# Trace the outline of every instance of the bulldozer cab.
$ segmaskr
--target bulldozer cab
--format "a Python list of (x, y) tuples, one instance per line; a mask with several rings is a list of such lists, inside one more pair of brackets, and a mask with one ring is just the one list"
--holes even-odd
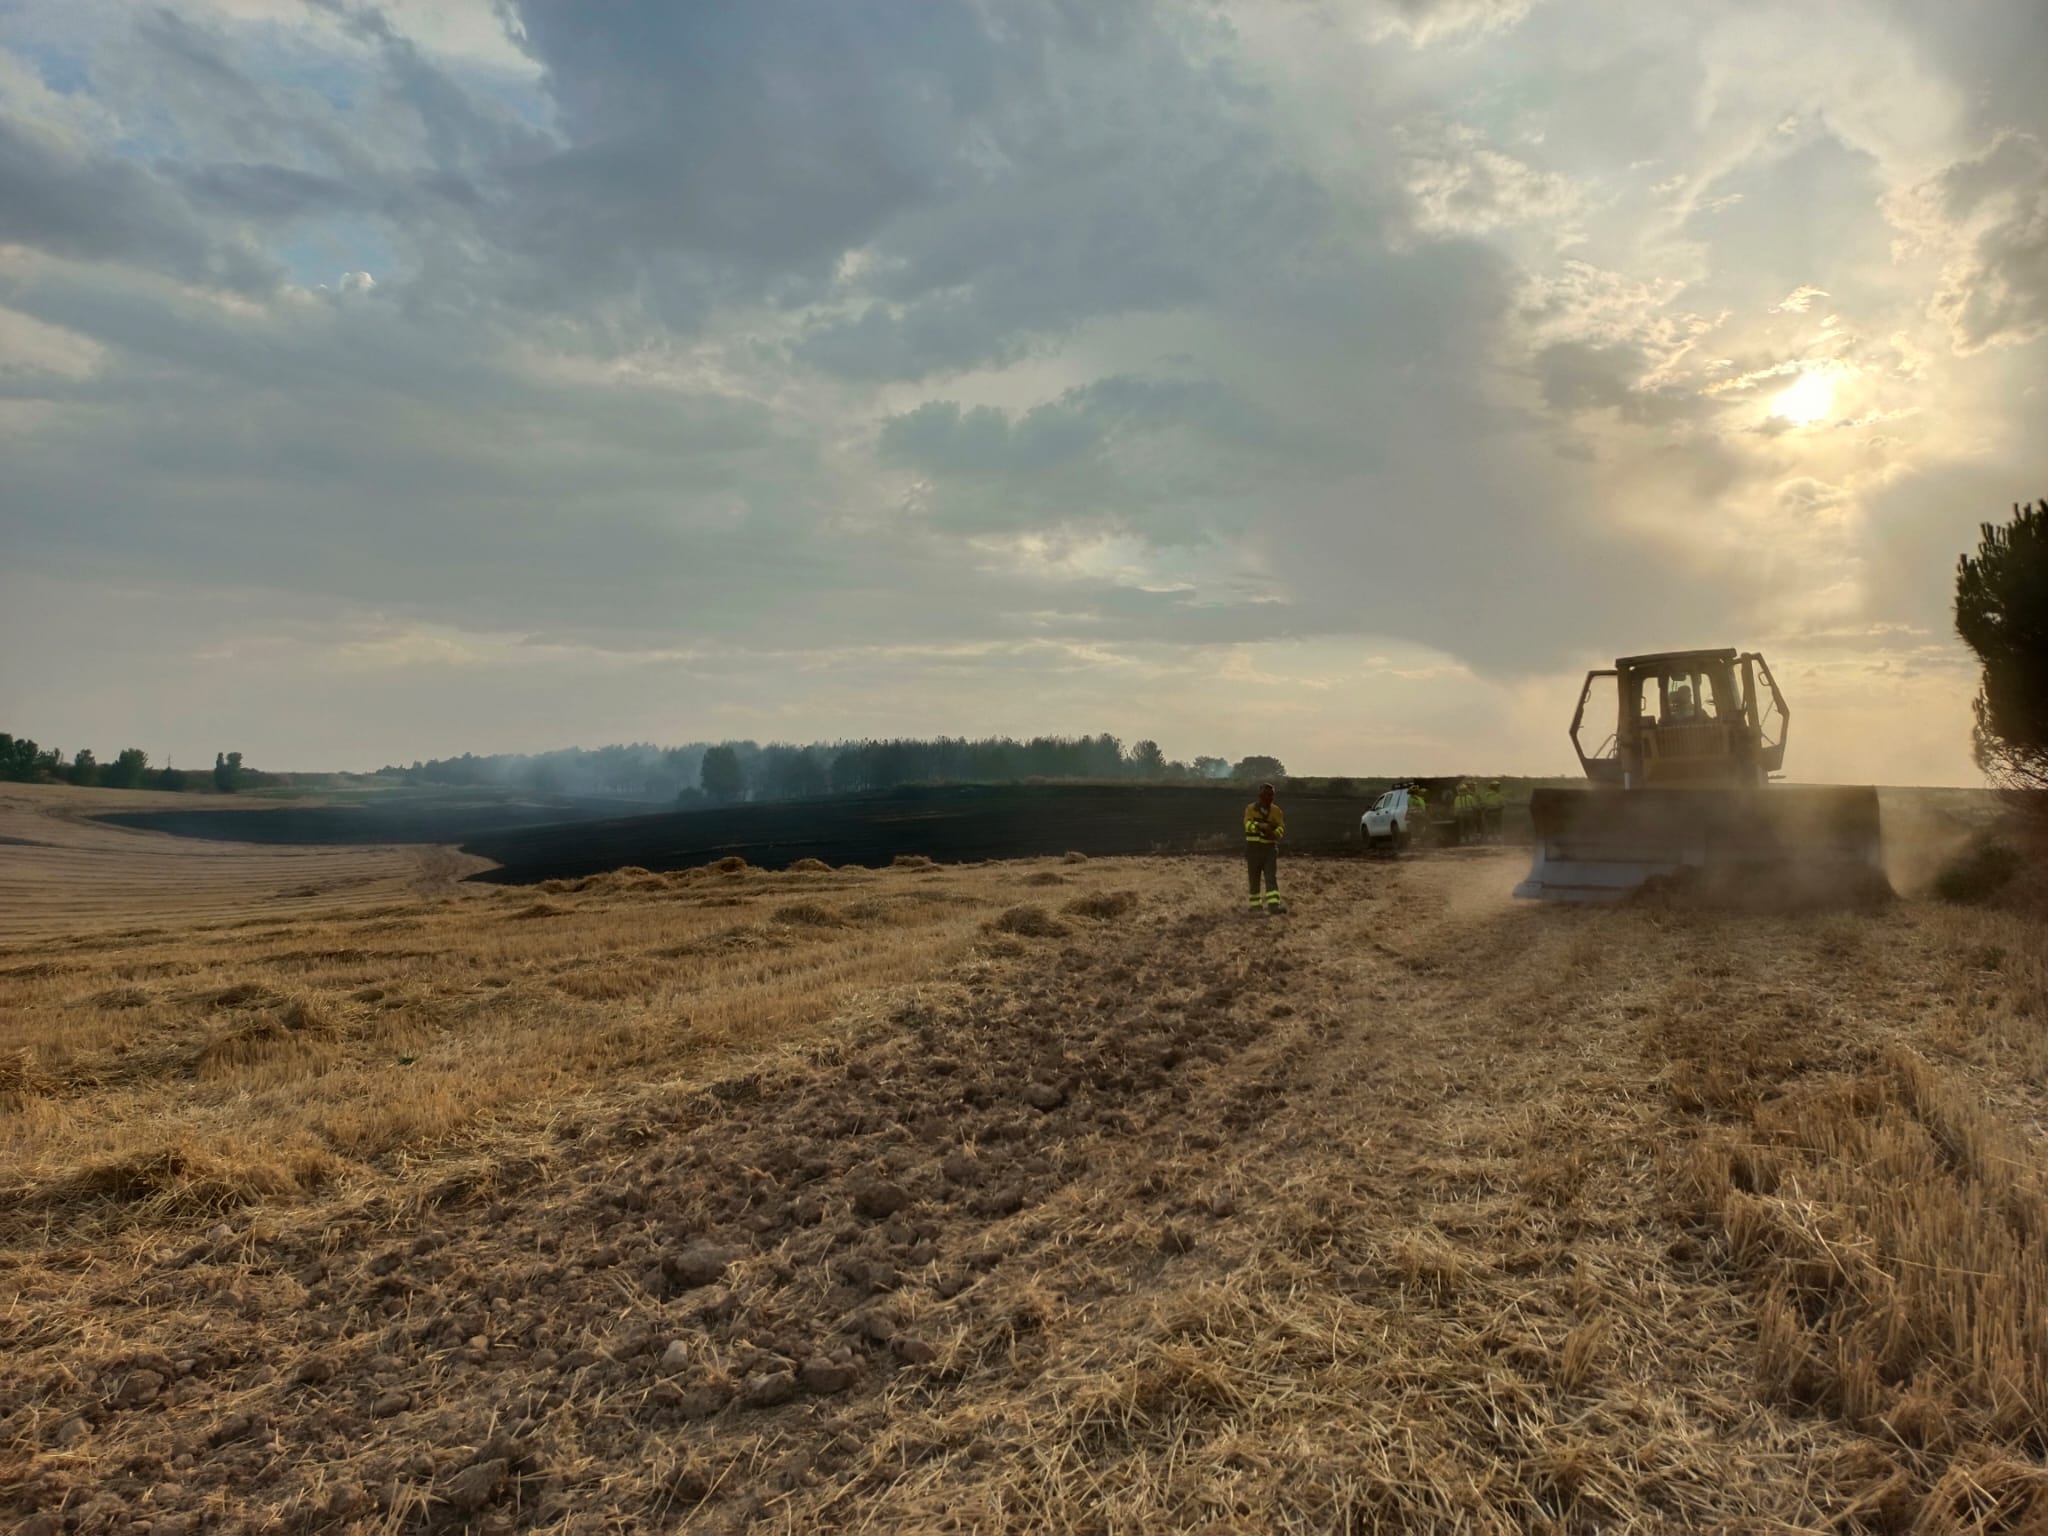
[[(1662, 653), (1618, 659), (1614, 668), (1588, 672), (1570, 734), (1588, 779), (1619, 788), (1761, 785), (1782, 767), (1788, 714), (1781, 694), (1761, 654), (1721, 650)], [(1612, 719), (1613, 729), (1601, 732), (1597, 721)]]

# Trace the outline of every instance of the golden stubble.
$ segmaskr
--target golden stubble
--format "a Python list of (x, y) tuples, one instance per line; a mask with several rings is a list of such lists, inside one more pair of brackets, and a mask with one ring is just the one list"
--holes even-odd
[(586, 1109), (612, 1096), (714, 1073), (734, 1054), (792, 1047), (866, 994), (934, 977), (961, 960), (1015, 876), (1006, 870), (938, 868), (772, 874), (758, 871), (623, 872), (548, 890), (478, 887), (311, 920), (252, 917), (156, 932), (100, 933), (0, 946), (0, 1011), (9, 1019), (0, 1060), (0, 1180), (13, 1198), (14, 1223), (44, 1223), (56, 1191), (118, 1182), (121, 1167), (161, 1167), (166, 1156), (208, 1170), (207, 1199), (317, 1188), (359, 1170), (384, 1170), (534, 1114)]
[[(22, 1499), (85, 1499), (155, 1457), (187, 1485), (183, 1508), (359, 1531), (426, 1526), (482, 1487), (487, 1521), (638, 1520), (695, 1528), (1378, 1530), (2017, 1530), (2045, 1516), (2042, 1123), (2048, 1123), (2048, 949), (2034, 920), (1909, 900), (1876, 913), (1769, 918), (1667, 910), (1568, 911), (1511, 904), (1512, 858), (1289, 863), (1287, 920), (1247, 917), (1231, 860), (1108, 860), (863, 871), (637, 871), (513, 892), (444, 889), (311, 920), (254, 913), (151, 934), (84, 933), (0, 953), (7, 1219), (0, 1344), (21, 1367), (0, 1401), (0, 1457)], [(737, 1255), (716, 1284), (664, 1295), (662, 1268), (701, 1236)], [(850, 1390), (749, 1403), (795, 1366), (854, 1370)], [(909, 1203), (885, 1218), (861, 1201), (884, 1175)]]

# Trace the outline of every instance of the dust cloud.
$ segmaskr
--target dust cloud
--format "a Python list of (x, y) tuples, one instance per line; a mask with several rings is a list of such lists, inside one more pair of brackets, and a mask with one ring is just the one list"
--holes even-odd
[(1899, 896), (1914, 896), (1926, 893), (1939, 871), (1965, 848), (1973, 836), (1995, 823), (1999, 813), (1996, 797), (1984, 791), (1880, 790), (1885, 873)]

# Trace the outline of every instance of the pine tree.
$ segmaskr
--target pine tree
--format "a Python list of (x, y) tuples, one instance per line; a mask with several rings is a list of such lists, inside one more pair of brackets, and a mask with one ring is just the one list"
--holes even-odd
[(2007, 525), (1983, 524), (1978, 553), (1960, 558), (1956, 586), (1955, 619), (1957, 631), (1983, 664), (1980, 688), (1974, 703), (1976, 760), (1990, 778), (2011, 787), (2048, 789), (2048, 499), (2029, 507), (2014, 506), (2014, 519)]

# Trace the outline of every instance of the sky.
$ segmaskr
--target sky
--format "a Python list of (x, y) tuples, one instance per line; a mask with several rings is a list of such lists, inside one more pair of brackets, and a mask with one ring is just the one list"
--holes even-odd
[(0, 727), (55, 745), (199, 765), (226, 748), (273, 769), (363, 769), (417, 758), (618, 742), (1111, 732), (1177, 756), (1275, 754), (1295, 773), (1572, 772), (1566, 729), (1584, 672), (1622, 654), (1701, 645), (1763, 650), (1791, 701), (1790, 775), (1828, 782), (1968, 783), (1973, 663), (1951, 631), (1954, 564), (1986, 523), (2048, 493), (2048, 10), (2037, 0), (1675, 0), (1623, 7), (1600, 0), (706, 0), (0, 0)]

